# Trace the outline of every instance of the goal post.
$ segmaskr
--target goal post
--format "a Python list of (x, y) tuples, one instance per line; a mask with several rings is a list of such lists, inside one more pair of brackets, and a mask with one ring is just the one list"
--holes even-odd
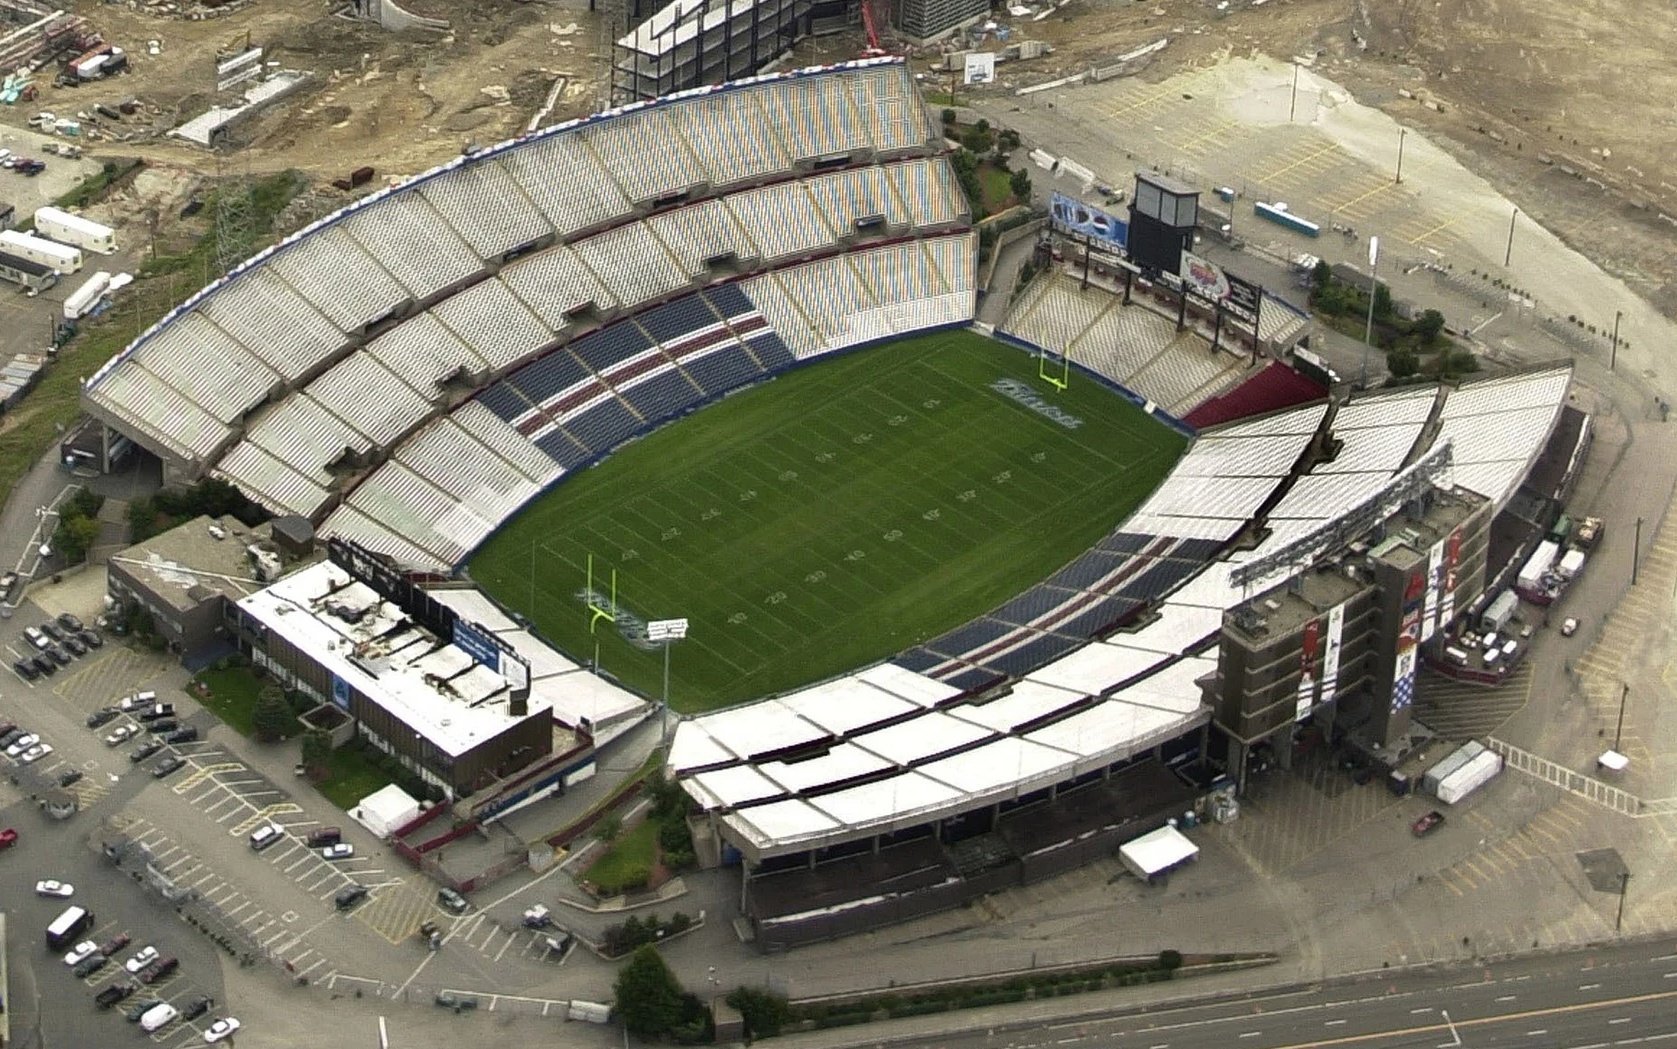
[(1039, 370), (1039, 378), (1062, 392), (1069, 386), (1070, 368), (1069, 353), (1056, 354), (1044, 347), (1038, 354)]
[(593, 634), (599, 621), (605, 619), (615, 622), (617, 618), (617, 573), (615, 568), (611, 569), (609, 575), (609, 605), (602, 600), (602, 596), (596, 589), (594, 583), (594, 560), (592, 554), (588, 554), (586, 560), (586, 607), (589, 614), (588, 633)]

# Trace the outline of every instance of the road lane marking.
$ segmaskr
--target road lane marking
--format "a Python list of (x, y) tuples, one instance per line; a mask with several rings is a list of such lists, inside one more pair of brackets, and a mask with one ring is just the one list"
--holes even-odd
[(1609, 1020), (1609, 1025), (1617, 1025), (1631, 1022), (1631, 1018), (1627, 1017), (1622, 1017)]
[(1516, 996), (1514, 995), (1506, 995), (1495, 998), (1495, 1002), (1502, 1003), (1515, 1000)]

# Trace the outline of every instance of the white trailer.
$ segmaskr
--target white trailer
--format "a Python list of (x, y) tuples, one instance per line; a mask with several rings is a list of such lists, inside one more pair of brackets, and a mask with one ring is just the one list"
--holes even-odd
[(82, 268), (84, 261), (83, 253), (78, 249), (14, 230), (0, 231), (0, 252), (29, 260), (58, 271), (61, 275), (77, 272)]
[(1477, 755), (1467, 763), (1447, 776), (1438, 785), (1437, 796), (1441, 802), (1454, 805), (1491, 780), (1501, 771), (1503, 762), (1501, 756), (1493, 751), (1487, 750)]
[(1550, 569), (1559, 553), (1559, 545), (1552, 540), (1545, 540), (1536, 549), (1521, 570), (1517, 580), (1518, 586), (1522, 589), (1533, 589), (1539, 586), (1545, 573)]
[(35, 213), (35, 227), (42, 235), (56, 241), (82, 249), (108, 255), (118, 251), (114, 230), (99, 223), (54, 207), (40, 207)]
[(1442, 782), (1484, 751), (1485, 747), (1476, 741), (1470, 741), (1424, 771), (1422, 782), (1423, 790), (1436, 794)]
[(111, 274), (106, 271), (98, 271), (67, 297), (63, 305), (63, 316), (69, 320), (76, 320), (92, 311), (108, 290), (111, 282)]

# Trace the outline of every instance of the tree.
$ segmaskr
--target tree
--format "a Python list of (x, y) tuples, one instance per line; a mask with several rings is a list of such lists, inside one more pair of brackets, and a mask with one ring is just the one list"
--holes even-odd
[(947, 128), (955, 124), (957, 117), (956, 111), (952, 108), (944, 108), (941, 113), (941, 122)]
[(294, 723), (294, 716), (285, 700), (283, 691), (274, 685), (261, 689), (253, 714), (253, 726), (259, 740), (266, 742), (275, 742), (286, 737)]
[(773, 1037), (779, 1034), (784, 1026), (791, 1018), (791, 1012), (786, 998), (772, 992), (748, 986), (739, 986), (726, 997), (727, 1003), (741, 1013), (748, 1037), (755, 1040)]
[(1429, 344), (1433, 343), (1440, 335), (1445, 325), (1445, 319), (1441, 313), (1435, 309), (1427, 309), (1413, 322), (1413, 331)]
[(1329, 287), (1333, 282), (1332, 265), (1324, 260), (1318, 260), (1312, 271), (1312, 286), (1319, 290)]
[(1374, 313), (1375, 317), (1383, 320), (1389, 318), (1393, 311), (1393, 303), (1389, 287), (1383, 282), (1376, 281), (1374, 293)]
[(85, 559), (89, 550), (98, 539), (101, 527), (98, 521), (82, 515), (73, 515), (63, 518), (53, 534), (51, 544), (67, 563), (79, 563)]
[(319, 730), (307, 730), (301, 738), (300, 758), (302, 763), (312, 774), (318, 774), (328, 763), (333, 749), (329, 735)]
[(1010, 189), (1015, 199), (1021, 203), (1028, 203), (1031, 195), (1031, 181), (1029, 173), (1023, 168), (1013, 172), (1010, 178)]
[(614, 1007), (628, 1031), (642, 1038), (656, 1038), (665, 1034), (680, 1021), (682, 1012), (682, 987), (654, 947), (647, 945), (639, 947), (620, 971), (614, 986)]

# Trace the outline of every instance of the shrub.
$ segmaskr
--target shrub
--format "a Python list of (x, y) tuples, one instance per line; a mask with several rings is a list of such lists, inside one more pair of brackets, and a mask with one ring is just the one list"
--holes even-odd
[(616, 813), (611, 813), (602, 818), (596, 826), (596, 837), (602, 841), (609, 842), (613, 840), (622, 832), (622, 820), (620, 815)]
[(1165, 949), (1160, 952), (1157, 963), (1159, 969), (1167, 971), (1174, 971), (1182, 965), (1183, 959), (1181, 953), (1174, 949)]
[(678, 934), (689, 928), (693, 921), (685, 912), (676, 912), (671, 918), (665, 927), (667, 934), (672, 935)]
[(660, 823), (658, 837), (660, 847), (666, 851), (691, 851), (692, 845), (690, 830), (684, 820), (665, 820)]
[(953, 108), (944, 108), (941, 113), (941, 122), (946, 127), (954, 124), (957, 118), (957, 114)]
[(778, 1035), (791, 1018), (791, 1011), (785, 997), (761, 989), (741, 986), (732, 991), (726, 998), (727, 1003), (741, 1013), (746, 1036), (751, 1039), (769, 1038)]

